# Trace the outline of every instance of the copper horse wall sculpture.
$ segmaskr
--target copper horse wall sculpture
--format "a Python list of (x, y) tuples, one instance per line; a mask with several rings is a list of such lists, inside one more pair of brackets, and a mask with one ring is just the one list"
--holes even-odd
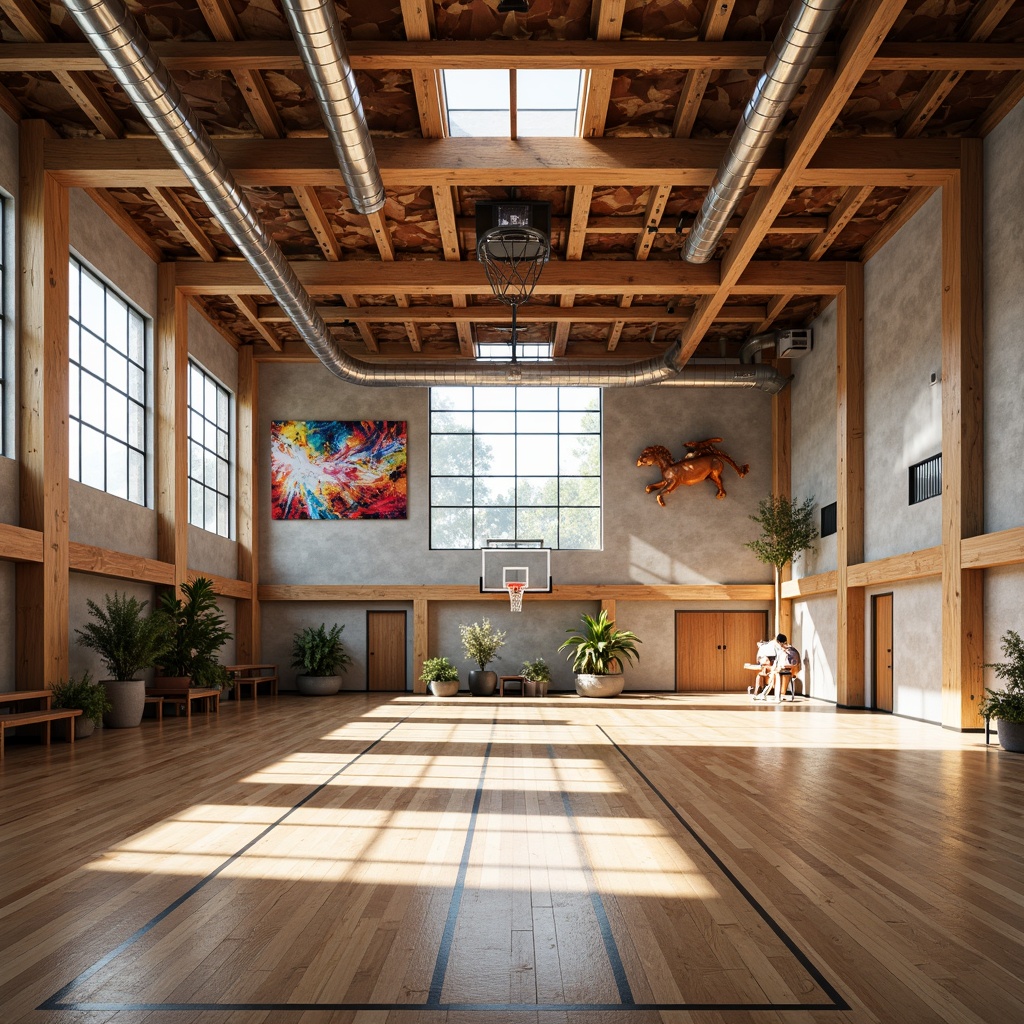
[(664, 507), (665, 503), (664, 496), (677, 488), (680, 484), (692, 485), (706, 479), (712, 482), (717, 488), (716, 499), (726, 498), (726, 492), (722, 484), (721, 477), (726, 462), (743, 478), (749, 471), (749, 464), (739, 466), (728, 454), (713, 446), (721, 442), (723, 438), (710, 438), (702, 441), (686, 442), (685, 447), (690, 449), (681, 461), (675, 462), (668, 449), (660, 445), (650, 446), (644, 449), (636, 463), (638, 467), (656, 465), (662, 470), (662, 479), (647, 486), (644, 492), (658, 491), (657, 502)]

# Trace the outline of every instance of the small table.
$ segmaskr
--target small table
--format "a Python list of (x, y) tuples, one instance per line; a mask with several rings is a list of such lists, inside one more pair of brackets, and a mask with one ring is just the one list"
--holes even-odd
[(505, 685), (510, 682), (518, 682), (520, 696), (525, 695), (525, 677), (521, 675), (505, 675), (499, 677), (499, 696), (504, 696)]
[(250, 687), (254, 704), (257, 699), (258, 684), (264, 683), (269, 686), (271, 695), (276, 697), (278, 692), (278, 683), (277, 666), (273, 664), (239, 664), (224, 667), (233, 681), (232, 694), (233, 698), (236, 702), (241, 700), (241, 692), (243, 687)]

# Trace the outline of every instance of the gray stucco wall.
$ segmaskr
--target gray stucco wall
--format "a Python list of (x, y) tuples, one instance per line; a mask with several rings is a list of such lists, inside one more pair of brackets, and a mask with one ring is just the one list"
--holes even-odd
[(908, 468), (941, 450), (941, 384), (929, 385), (929, 374), (941, 371), (941, 196), (936, 194), (865, 268), (865, 560), (872, 560), (937, 544), (941, 541), (941, 498), (936, 498), (908, 506)]
[(824, 595), (794, 602), (793, 613), (793, 635), (790, 640), (802, 652), (804, 689), (810, 696), (834, 702), (837, 696), (835, 671), (837, 646), (836, 609), (835, 595)]

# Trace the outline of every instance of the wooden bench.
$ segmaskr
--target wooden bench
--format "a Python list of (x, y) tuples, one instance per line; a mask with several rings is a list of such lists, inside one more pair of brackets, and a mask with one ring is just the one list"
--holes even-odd
[(163, 696), (147, 695), (145, 698), (145, 707), (154, 707), (154, 717), (158, 722), (162, 722), (163, 712)]
[(278, 683), (277, 666), (272, 664), (256, 665), (252, 664), (224, 666), (232, 680), (234, 688), (233, 696), (235, 701), (241, 701), (243, 688), (247, 688), (251, 690), (253, 702), (257, 700), (258, 688), (260, 684), (268, 684), (270, 695), (278, 696)]
[(204, 712), (209, 713), (211, 701), (215, 712), (219, 713), (219, 700), (222, 692), (214, 688), (190, 687), (175, 688), (153, 687), (146, 687), (146, 698), (156, 697), (163, 698), (160, 711), (161, 715), (163, 704), (169, 704), (175, 707), (184, 706), (186, 717), (190, 719), (192, 712), (192, 704), (196, 701), (202, 701)]
[[(49, 746), (51, 739), (51, 722), (59, 720), (71, 720), (83, 714), (82, 709), (45, 709), (0, 714), (0, 760), (3, 760), (4, 742), (4, 736), (6, 729), (24, 725), (42, 724), (44, 728), (43, 733), (43, 744)], [(68, 731), (69, 743), (74, 743), (74, 728), (72, 724)]]

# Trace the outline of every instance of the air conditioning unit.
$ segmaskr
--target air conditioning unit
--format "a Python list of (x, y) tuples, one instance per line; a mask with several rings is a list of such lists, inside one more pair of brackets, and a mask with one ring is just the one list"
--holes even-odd
[(812, 350), (813, 331), (809, 329), (792, 329), (777, 332), (776, 343), (776, 357), (781, 358), (794, 358), (802, 356)]

